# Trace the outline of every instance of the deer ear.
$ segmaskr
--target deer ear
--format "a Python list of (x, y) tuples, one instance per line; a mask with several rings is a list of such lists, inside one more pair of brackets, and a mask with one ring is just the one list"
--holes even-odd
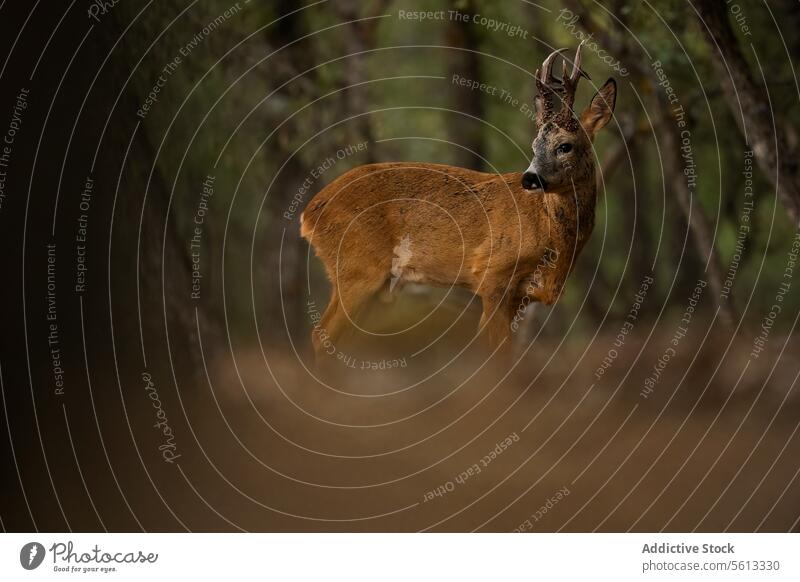
[(617, 88), (616, 81), (611, 77), (599, 90), (592, 99), (590, 103), (580, 116), (580, 123), (591, 139), (601, 129), (606, 125), (611, 118), (615, 107)]

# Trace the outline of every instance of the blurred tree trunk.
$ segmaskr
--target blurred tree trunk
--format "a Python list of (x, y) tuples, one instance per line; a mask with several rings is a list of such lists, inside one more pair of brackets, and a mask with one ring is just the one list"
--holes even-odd
[[(800, 165), (795, 148), (791, 147), (784, 119), (775, 112), (765, 89), (754, 81), (752, 72), (731, 26), (726, 3), (712, 0), (696, 1), (699, 25), (712, 56), (712, 62), (722, 85), (723, 93), (733, 116), (745, 140), (752, 149), (758, 164), (765, 177), (775, 188), (788, 216), (795, 225), (800, 225)], [(760, 63), (765, 75), (769, 75), (769, 63)]]
[(641, 284), (641, 277), (652, 270), (652, 251), (654, 247), (653, 234), (647, 224), (647, 211), (650, 207), (650, 189), (642, 181), (642, 177), (636, 175), (636, 169), (643, 167), (643, 161), (641, 143), (647, 135), (647, 126), (639, 120), (638, 116), (632, 112), (621, 114), (620, 125), (622, 129), (622, 139), (617, 147), (606, 156), (602, 163), (602, 183), (598, 184), (598, 192), (602, 195), (616, 172), (621, 171), (626, 173), (622, 188), (614, 190), (611, 195), (617, 198), (622, 208), (625, 224), (623, 234), (626, 238), (633, 237), (635, 242), (632, 246), (629, 266), (627, 287), (631, 296), (637, 292)]
[[(677, 200), (686, 218), (697, 249), (702, 259), (708, 262), (706, 272), (709, 285), (717, 297), (722, 297), (724, 276), (718, 254), (714, 249), (711, 225), (699, 201), (694, 198), (684, 175), (681, 154), (681, 140), (676, 121), (663, 95), (659, 93), (658, 99), (660, 124), (659, 133), (665, 145), (662, 149), (666, 175), (674, 177), (672, 185)], [(732, 295), (720, 303), (721, 322), (728, 327), (738, 320)]]
[[(284, 47), (271, 58), (270, 67), (276, 73), (269, 77), (269, 89), (273, 90), (292, 80), (280, 89), (280, 94), (288, 98), (280, 106), (270, 108), (266, 120), (266, 134), (282, 123), (275, 137), (267, 143), (270, 172), (275, 172), (281, 168), (266, 202), (267, 217), (271, 223), (266, 230), (261, 245), (266, 260), (260, 263), (261, 288), (265, 289), (265, 296), (259, 298), (264, 304), (264, 323), (262, 334), (280, 345), (286, 345), (286, 334), (294, 336), (303, 332), (307, 324), (305, 317), (306, 291), (304, 287), (305, 259), (305, 244), (299, 235), (299, 220), (283, 221), (282, 215), (318, 158), (326, 141), (324, 136), (297, 152), (294, 147), (306, 130), (298, 126), (299, 117), (286, 122), (291, 113), (321, 94), (318, 76), (313, 68), (317, 63), (313, 40), (305, 37), (311, 33), (305, 11), (296, 12), (297, 4), (291, 0), (277, 0), (275, 12), (283, 17), (280, 26), (267, 29), (264, 39), (271, 52)], [(325, 128), (322, 122), (315, 132)]]
[(364, 52), (374, 48), (377, 29), (380, 19), (376, 17), (383, 14), (388, 7), (390, 0), (379, 0), (373, 4), (369, 12), (365, 14), (361, 7), (363, 3), (353, 0), (339, 0), (333, 5), (341, 20), (350, 22), (344, 36), (346, 58), (344, 62), (344, 84), (347, 88), (344, 93), (345, 102), (343, 118), (352, 118), (347, 124), (350, 143), (369, 142), (370, 146), (365, 153), (365, 163), (375, 162), (374, 134), (371, 117), (368, 113), (372, 105), (369, 88), (368, 53)]
[[(485, 117), (483, 94), (479, 91), (473, 91), (453, 85), (454, 97), (451, 108), (465, 115), (450, 114), (448, 126), (449, 138), (455, 145), (455, 165), (479, 170), (483, 169), (486, 151), (484, 137), (486, 132), (481, 122)], [(454, 74), (481, 83), (483, 78), (478, 50), (480, 44), (480, 37), (476, 28), (472, 23), (466, 23), (456, 20), (448, 20), (446, 32), (446, 45), (455, 49), (448, 52), (448, 77), (452, 78)], [(475, 13), (474, 0), (450, 0), (450, 8), (471, 15)]]
[[(692, 195), (683, 176), (683, 170), (679, 154), (681, 141), (669, 107), (661, 93), (657, 93), (656, 104), (659, 110), (661, 120), (660, 133), (667, 145), (663, 148), (666, 164), (672, 169), (668, 174), (681, 177), (675, 183), (678, 203), (687, 219), (696, 251), (708, 265), (706, 271), (710, 286), (718, 295), (723, 287), (723, 274), (718, 253), (714, 247), (709, 221), (702, 206), (698, 203), (692, 204)], [(632, 80), (635, 84), (646, 83), (657, 88), (652, 71), (631, 55), (635, 54), (630, 45), (630, 37), (624, 29), (616, 30), (616, 34), (598, 24), (580, 0), (565, 0), (565, 4), (576, 14), (580, 15), (580, 24), (588, 32), (592, 34), (599, 44), (614, 54), (619, 54), (622, 61), (631, 73)], [(731, 295), (727, 301), (720, 304), (722, 321), (726, 324), (733, 323), (736, 314)], [(615, 12), (624, 23), (624, 15), (620, 9)]]
[[(222, 335), (220, 312), (213, 307), (211, 284), (214, 278), (205, 279), (202, 300), (196, 304), (189, 299), (192, 279), (192, 262), (188, 236), (180, 229), (178, 217), (194, 214), (196, 201), (195, 185), (202, 182), (194, 180), (189, 167), (184, 168), (186, 178), (172, 174), (164, 160), (170, 145), (152, 115), (137, 124), (136, 132), (124, 113), (134, 110), (147, 100), (146, 89), (135, 83), (129, 83), (121, 97), (122, 106), (113, 111), (119, 118), (109, 123), (106, 148), (100, 152), (97, 165), (97, 182), (111, 192), (121, 170), (125, 172), (116, 208), (112, 267), (110, 277), (112, 287), (111, 300), (116, 312), (126, 312), (139, 303), (142, 311), (141, 333), (145, 346), (141, 346), (137, 318), (118, 318), (115, 339), (120, 342), (120, 352), (130, 356), (130, 360), (121, 359), (121, 365), (136, 368), (135, 355), (144, 352), (149, 356), (148, 365), (166, 375), (168, 367), (174, 367), (192, 381), (199, 380), (200, 355), (196, 345), (198, 324), (202, 330), (207, 355), (213, 354)], [(128, 70), (137, 65), (138, 53), (130, 50), (116, 52), (106, 82), (109, 89), (100, 93), (104, 99), (97, 111), (112, 111), (117, 87), (123, 87)], [(120, 9), (110, 14), (106, 22), (90, 37), (98, 54), (107, 54), (127, 26), (133, 10)], [(151, 8), (150, 19), (141, 21), (138, 25), (143, 38), (156, 38), (164, 22), (169, 22), (180, 10), (180, 6), (162, 4)], [(173, 48), (164, 43), (155, 43), (149, 50), (139, 70), (139, 77), (144, 79), (149, 66), (160, 66), (174, 57)], [(204, 248), (202, 259), (207, 265), (210, 251)], [(142, 216), (141, 225), (126, 217)], [(87, 126), (97, 122), (90, 116), (85, 116)], [(163, 318), (151, 315), (163, 310)], [(170, 353), (169, 361), (163, 356), (168, 349)], [(172, 132), (180, 131), (177, 122)], [(120, 156), (125, 163), (120, 170)], [(129, 154), (121, 156), (129, 146)], [(138, 287), (130, 282), (139, 280)]]
[(797, 0), (772, 0), (770, 8), (778, 24), (783, 32), (784, 39), (787, 45), (790, 55), (795, 62), (800, 61), (800, 37), (797, 33), (800, 28), (800, 12)]

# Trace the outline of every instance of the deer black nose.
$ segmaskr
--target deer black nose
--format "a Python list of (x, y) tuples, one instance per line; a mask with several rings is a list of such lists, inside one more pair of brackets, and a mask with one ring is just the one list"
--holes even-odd
[(523, 188), (527, 190), (540, 189), (544, 191), (546, 189), (547, 185), (546, 181), (537, 174), (530, 172), (524, 172), (522, 179), (522, 184)]

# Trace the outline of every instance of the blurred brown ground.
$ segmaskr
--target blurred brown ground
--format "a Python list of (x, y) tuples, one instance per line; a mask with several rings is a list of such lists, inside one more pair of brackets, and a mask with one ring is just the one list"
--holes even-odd
[[(797, 531), (800, 512), (800, 457), (797, 340), (772, 332), (768, 350), (747, 365), (753, 334), (710, 331), (701, 320), (695, 321), (648, 399), (641, 396), (644, 381), (674, 333), (674, 317), (655, 328), (642, 320), (599, 382), (594, 373), (611, 346), (619, 321), (594, 337), (584, 329), (565, 336), (549, 335), (546, 312), (537, 314), (532, 347), (512, 372), (486, 362), (479, 348), (471, 346), (479, 311), (468, 300), (447, 302), (437, 310), (431, 296), (404, 295), (393, 305), (374, 304), (363, 323), (372, 332), (390, 333), (433, 314), (409, 332), (379, 339), (362, 335), (340, 348), (362, 361), (407, 356), (407, 367), (390, 371), (349, 370), (340, 364), (326, 366), (324, 384), (313, 378), (307, 337), (293, 337), (297, 349), (233, 343), (228, 350), (197, 364), (195, 384), (164, 370), (152, 374), (180, 454), (176, 463), (163, 462), (154, 409), (136, 370), (123, 371), (120, 390), (111, 361), (92, 361), (92, 391), (71, 394), (67, 408), (38, 397), (36, 424), (29, 408), (21, 407), (11, 419), (15, 458), (25, 490), (2, 497), (2, 521), (9, 531), (140, 531), (512, 531), (521, 527), (530, 531)], [(480, 461), (511, 434), (513, 442), (484, 466)], [(416, 357), (408, 357), (449, 328), (442, 339)], [(12, 468), (3, 481), (9, 488), (19, 481)], [(441, 486), (451, 490), (440, 496), (429, 494)], [(6, 377), (6, 387), (25, 391)], [(460, 480), (477, 463), (481, 470)]]
[[(255, 348), (221, 360), (214, 366), (211, 380), (219, 408), (210, 396), (193, 401), (191, 415), (197, 415), (197, 436), (218, 471), (244, 492), (239, 494), (203, 461), (191, 467), (192, 478), (226, 518), (246, 529), (383, 531), (387, 530), (512, 531), (528, 520), (532, 531), (796, 530), (800, 501), (797, 387), (792, 388), (797, 368), (797, 339), (791, 339), (773, 371), (774, 353), (754, 360), (736, 384), (753, 342), (750, 333), (742, 333), (729, 345), (729, 335), (712, 334), (700, 345), (708, 328), (696, 321), (649, 398), (641, 397), (642, 382), (669, 343), (673, 329), (656, 329), (635, 365), (634, 361), (651, 326), (641, 324), (602, 379), (595, 380), (595, 370), (612, 345), (614, 335), (602, 334), (595, 339), (540, 338), (507, 377), (501, 369), (486, 365), (480, 351), (470, 346), (449, 365), (442, 364), (471, 341), (477, 316), (474, 305), (447, 303), (410, 332), (377, 340), (362, 335), (344, 349), (357, 360), (379, 361), (411, 353), (454, 323), (443, 339), (400, 371), (348, 370), (336, 362), (325, 367), (326, 386), (313, 379), (310, 358), (304, 346), (299, 355)], [(386, 333), (402, 329), (403, 306), (375, 304), (367, 317), (367, 329)], [(455, 480), (514, 432), (520, 439), (462, 483)], [(530, 517), (566, 486), (569, 493), (536, 521)], [(316, 519), (297, 519), (252, 504), (244, 494), (280, 511)], [(426, 493), (452, 481), (452, 491), (425, 501)], [(403, 296), (406, 308), (437, 303)], [(788, 339), (777, 335), (769, 340), (778, 351)]]

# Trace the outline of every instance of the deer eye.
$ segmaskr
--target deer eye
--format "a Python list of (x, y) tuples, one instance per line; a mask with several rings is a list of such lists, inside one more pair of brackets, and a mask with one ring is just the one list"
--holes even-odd
[(569, 143), (564, 143), (559, 145), (556, 149), (556, 153), (558, 154), (562, 154), (569, 153), (572, 149), (572, 145)]

